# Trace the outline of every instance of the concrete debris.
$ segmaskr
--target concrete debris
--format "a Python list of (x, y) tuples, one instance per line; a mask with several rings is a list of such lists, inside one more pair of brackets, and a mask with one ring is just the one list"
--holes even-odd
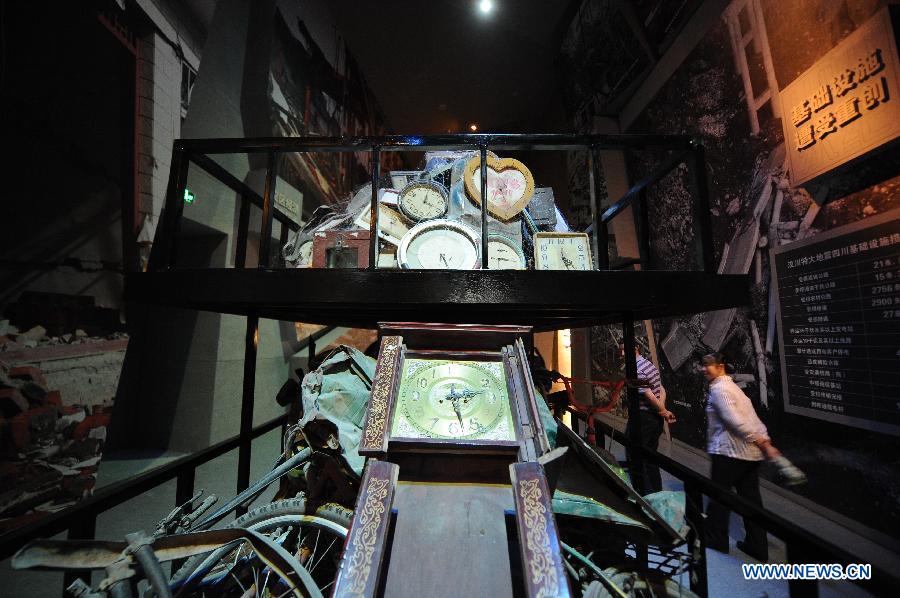
[(762, 347), (756, 321), (750, 320), (749, 324), (757, 364), (758, 376), (759, 397), (761, 406), (768, 406), (768, 396), (766, 366), (766, 356)]
[[(91, 337), (82, 329), (56, 337), (48, 337), (44, 326), (34, 326), (22, 334), (5, 319), (0, 324), (0, 467), (0, 534), (73, 504), (90, 494), (96, 482), (97, 469), (111, 416), (111, 407), (127, 335), (118, 333), (102, 337)], [(66, 402), (60, 392), (57, 388), (65, 388)], [(83, 349), (70, 345), (85, 345)]]
[(46, 337), (47, 330), (41, 326), (36, 326), (19, 335), (20, 339), (29, 340), (33, 340), (36, 342)]

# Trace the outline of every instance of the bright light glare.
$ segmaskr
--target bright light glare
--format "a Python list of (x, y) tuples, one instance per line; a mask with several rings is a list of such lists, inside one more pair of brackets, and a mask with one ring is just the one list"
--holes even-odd
[(481, 13), (486, 14), (490, 13), (494, 9), (494, 5), (492, 0), (480, 0), (478, 7)]
[(469, 127), (472, 132), (476, 132), (478, 129), (478, 128), (477, 124), (471, 124), (470, 127)]

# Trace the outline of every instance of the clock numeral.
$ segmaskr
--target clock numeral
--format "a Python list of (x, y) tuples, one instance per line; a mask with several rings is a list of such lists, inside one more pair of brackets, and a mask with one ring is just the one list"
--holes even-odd
[(483, 425), (474, 418), (471, 418), (469, 422), (469, 429), (475, 433), (482, 433), (486, 431), (485, 425)]
[(489, 384), (489, 379), (485, 378), (482, 378), (481, 381), (481, 388), (488, 388)]
[(459, 434), (461, 430), (460, 429), (459, 424), (455, 422), (448, 424), (448, 430), (449, 434), (454, 435), (455, 435)]
[(419, 378), (417, 383), (419, 387), (423, 389), (427, 387), (428, 382), (427, 381), (424, 377), (420, 377), (422, 378)]

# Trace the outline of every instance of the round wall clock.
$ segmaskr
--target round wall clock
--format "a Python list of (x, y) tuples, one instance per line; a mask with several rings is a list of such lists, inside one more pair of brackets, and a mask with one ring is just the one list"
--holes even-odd
[[(520, 213), (528, 204), (534, 192), (534, 181), (530, 170), (520, 161), (510, 158), (498, 159), (487, 156), (487, 206), (490, 213), (503, 220), (510, 220)], [(481, 205), (481, 193), (480, 156), (475, 156), (465, 165), (464, 178), (467, 194), (475, 204)]]
[(418, 181), (407, 184), (400, 192), (398, 198), (398, 206), (403, 215), (413, 221), (418, 222), (440, 218), (446, 215), (449, 207), (449, 200), (447, 192), (442, 185), (429, 181)]
[(398, 250), (398, 262), (403, 269), (476, 269), (480, 267), (478, 244), (479, 238), (474, 230), (458, 222), (440, 219), (423, 222), (413, 227), (401, 240)]
[(495, 234), (489, 234), (488, 245), (489, 268), (500, 270), (525, 270), (527, 263), (524, 253), (519, 245), (513, 240), (503, 235)]

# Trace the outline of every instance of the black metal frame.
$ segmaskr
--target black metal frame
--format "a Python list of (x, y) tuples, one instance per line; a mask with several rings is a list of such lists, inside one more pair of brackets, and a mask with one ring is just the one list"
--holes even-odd
[[(249, 218), (245, 216), (248, 202), (261, 207), (263, 212), (259, 268), (268, 268), (273, 218), (278, 220), (286, 229), (297, 230), (297, 224), (273, 208), (277, 156), (291, 152), (371, 152), (372, 181), (369, 258), (369, 270), (377, 269), (377, 249), (379, 224), (378, 195), (381, 171), (381, 151), (477, 150), (481, 156), (480, 177), (484, 186), (487, 178), (487, 153), (489, 149), (556, 151), (585, 150), (588, 154), (594, 184), (590, 188), (593, 222), (586, 232), (594, 233), (598, 270), (609, 270), (607, 225), (636, 200), (641, 216), (640, 252), (645, 270), (650, 266), (650, 236), (646, 224), (647, 202), (646, 189), (659, 181), (681, 163), (688, 163), (692, 174), (694, 196), (694, 234), (699, 270), (710, 274), (715, 271), (704, 148), (697, 138), (680, 135), (459, 134), (455, 135), (340, 137), (300, 137), (176, 140), (174, 149), (169, 187), (161, 224), (154, 243), (149, 268), (152, 272), (175, 269), (177, 255), (176, 240), (183, 209), (183, 196), (189, 164), (194, 163), (237, 193), (241, 202), (237, 235), (238, 251), (237, 267), (244, 267)], [(652, 173), (637, 183), (617, 201), (604, 210), (599, 205), (596, 191), (602, 170), (599, 152), (603, 150), (670, 150), (673, 154), (661, 162)], [(264, 192), (262, 197), (208, 156), (229, 153), (267, 154), (267, 169)], [(482, 268), (488, 269), (488, 231), (486, 210), (482, 210), (481, 244)]]

